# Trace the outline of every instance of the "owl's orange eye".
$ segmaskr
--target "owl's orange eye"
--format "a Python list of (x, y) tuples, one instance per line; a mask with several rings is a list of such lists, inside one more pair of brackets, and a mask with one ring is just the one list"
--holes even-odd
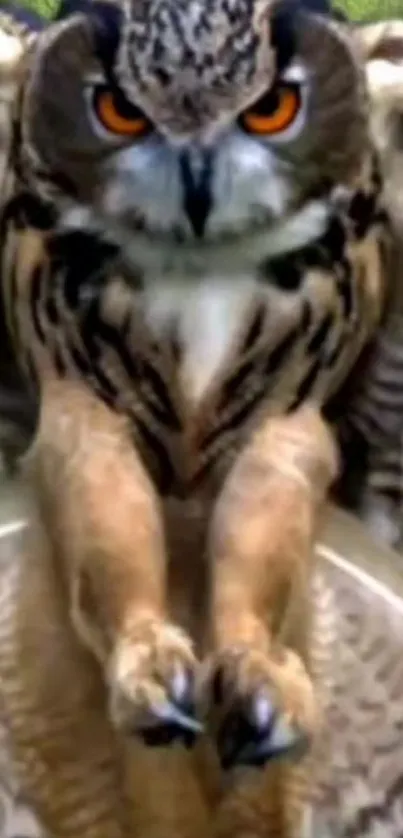
[(141, 111), (121, 97), (116, 94), (114, 90), (109, 87), (101, 85), (94, 88), (93, 106), (97, 117), (103, 128), (109, 132), (119, 136), (123, 136), (135, 138), (140, 138), (146, 135), (152, 128), (150, 122)]
[(284, 84), (277, 84), (272, 90), (244, 112), (241, 117), (241, 123), (244, 129), (249, 133), (257, 135), (272, 135), (286, 130), (295, 120), (301, 107), (301, 97), (298, 85)]

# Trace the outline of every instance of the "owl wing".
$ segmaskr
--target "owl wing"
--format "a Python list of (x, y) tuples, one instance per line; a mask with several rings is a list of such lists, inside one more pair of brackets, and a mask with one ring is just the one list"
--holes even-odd
[[(15, 459), (24, 449), (30, 434), (32, 410), (25, 393), (20, 374), (14, 361), (7, 337), (4, 315), (2, 309), (2, 296), (0, 287), (0, 475), (3, 468), (7, 471), (13, 467)], [(11, 121), (11, 110), (16, 92), (19, 64), (24, 51), (33, 37), (25, 28), (0, 11), (0, 211), (7, 167), (10, 143)]]
[(368, 85), (372, 140), (378, 153), (384, 187), (384, 199), (391, 221), (392, 246), (388, 250), (388, 304), (382, 326), (354, 383), (344, 420), (343, 433), (352, 443), (342, 447), (347, 467), (347, 487), (354, 469), (354, 450), (362, 452), (358, 459), (365, 460), (364, 474), (360, 480), (359, 494), (354, 501), (354, 508), (377, 535), (381, 534), (385, 541), (401, 548), (403, 541), (401, 506), (403, 498), (403, 465), (401, 453), (403, 420), (403, 20), (391, 20), (383, 22), (358, 26), (356, 30), (358, 46), (365, 59)]

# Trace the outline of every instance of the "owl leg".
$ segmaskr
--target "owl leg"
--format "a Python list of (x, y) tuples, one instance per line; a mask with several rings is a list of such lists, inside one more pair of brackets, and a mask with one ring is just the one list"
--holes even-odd
[(101, 402), (83, 386), (63, 381), (49, 381), (44, 384), (39, 429), (31, 455), (32, 472), (43, 518), (61, 564), (59, 571), (65, 578), (72, 623), (80, 639), (94, 654), (103, 668), (109, 691), (109, 708), (112, 721), (121, 731), (139, 734), (148, 745), (166, 745), (177, 739), (191, 745), (199, 728), (193, 714), (192, 691), (193, 652), (189, 638), (169, 621), (166, 602), (166, 572), (165, 549), (158, 498), (136, 451), (124, 420)]
[(6, 563), (2, 554), (0, 609), (0, 670), (2, 719), (10, 731), (12, 763), (19, 789), (31, 806), (42, 829), (53, 838), (123, 838), (127, 835), (122, 779), (115, 751), (114, 732), (104, 712), (104, 692), (98, 669), (90, 657), (77, 641), (69, 625), (54, 568), (54, 558), (45, 532), (39, 521), (34, 519), (25, 537), (25, 543), (14, 542), (12, 554)]
[(194, 761), (194, 755), (178, 743), (162, 749), (148, 748), (140, 738), (117, 735), (105, 711), (106, 693), (103, 674), (92, 655), (84, 648), (71, 624), (59, 562), (49, 542), (47, 525), (33, 514), (22, 543), (15, 539), (9, 556), (3, 545), (1, 560), (0, 609), (0, 653), (1, 721), (6, 723), (11, 735), (12, 762), (19, 788), (32, 807), (40, 824), (52, 838), (198, 838), (207, 838), (208, 816)]
[[(330, 434), (316, 409), (306, 406), (290, 416), (267, 419), (241, 454), (228, 478), (217, 504), (211, 532), (212, 601), (210, 618), (212, 655), (207, 667), (206, 683), (211, 727), (223, 769), (244, 766), (262, 766), (277, 757), (305, 751), (315, 735), (318, 725), (318, 711), (314, 688), (309, 673), (309, 647), (310, 585), (314, 536), (319, 512), (336, 469), (336, 451)], [(282, 806), (279, 796), (271, 797), (274, 807)], [(244, 822), (244, 834), (253, 835), (253, 829)], [(246, 806), (243, 817), (249, 817)]]

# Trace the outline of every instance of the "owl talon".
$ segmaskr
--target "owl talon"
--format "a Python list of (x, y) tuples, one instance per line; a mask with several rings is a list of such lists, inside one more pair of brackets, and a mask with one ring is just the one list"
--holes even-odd
[(161, 705), (153, 708), (147, 721), (137, 727), (132, 729), (132, 733), (141, 737), (145, 743), (151, 747), (159, 747), (170, 744), (176, 741), (182, 741), (186, 747), (191, 747), (202, 730), (202, 725), (193, 715), (193, 706), (188, 702), (181, 707), (168, 701)]
[(155, 621), (145, 621), (134, 626), (128, 637), (123, 640), (116, 649), (110, 673), (111, 695), (110, 704), (112, 720), (117, 727), (127, 733), (138, 736), (150, 747), (166, 746), (176, 741), (181, 741), (190, 748), (203, 727), (195, 717), (193, 657), (189, 640), (176, 627)]
[(271, 760), (283, 757), (301, 758), (309, 748), (314, 731), (315, 721), (315, 704), (310, 680), (300, 660), (288, 649), (281, 662), (252, 649), (230, 649), (210, 670), (208, 697), (209, 717), (222, 768), (226, 770), (239, 766), (261, 767)]
[(248, 721), (239, 714), (237, 719), (235, 712), (227, 716), (222, 725), (217, 740), (220, 761), (223, 769), (228, 770), (237, 766), (262, 767), (272, 760), (282, 757), (302, 758), (309, 745), (309, 738), (288, 722), (280, 713), (276, 713), (273, 708), (269, 723), (265, 726)]

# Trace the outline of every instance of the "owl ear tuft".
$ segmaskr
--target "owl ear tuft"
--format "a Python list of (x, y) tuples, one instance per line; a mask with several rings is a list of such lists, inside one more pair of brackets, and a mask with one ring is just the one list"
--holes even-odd
[(116, 3), (105, 0), (93, 0), (90, 2), (86, 2), (87, 7), (86, 12), (91, 21), (93, 28), (96, 52), (98, 57), (108, 73), (113, 66), (115, 57), (119, 42), (121, 28), (122, 16), (121, 10)]
[(301, 10), (312, 14), (326, 16), (342, 22), (349, 22), (349, 15), (340, 7), (336, 5), (330, 0), (299, 0), (299, 7)]
[(311, 14), (341, 20), (347, 20), (347, 16), (338, 9), (333, 7), (331, 0), (278, 0), (274, 4), (272, 12), (272, 40), (277, 52), (277, 67), (280, 72), (289, 64), (295, 53), (296, 29), (300, 15)]
[(334, 16), (335, 12), (331, 0), (278, 0), (274, 4), (274, 9), (280, 13), (284, 10), (284, 13), (294, 14), (299, 12), (319, 15)]
[(328, 0), (299, 0), (299, 5), (302, 10), (310, 13), (330, 16), (333, 14), (332, 3)]

